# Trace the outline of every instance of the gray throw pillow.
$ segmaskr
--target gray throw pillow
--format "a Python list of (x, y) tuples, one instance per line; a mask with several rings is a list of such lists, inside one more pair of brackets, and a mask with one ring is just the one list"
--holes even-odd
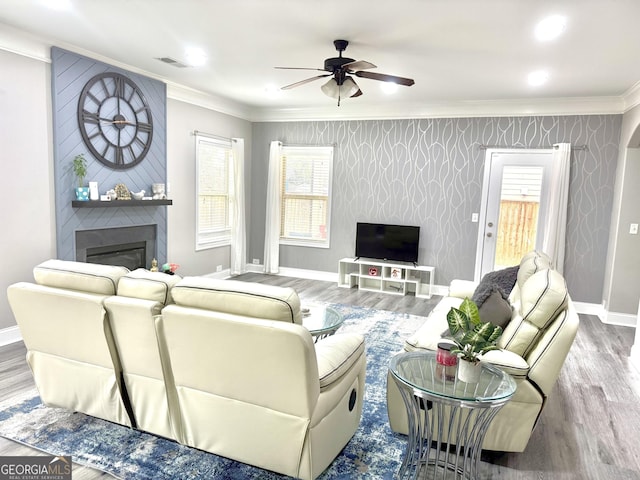
[(507, 298), (516, 282), (519, 266), (514, 266), (488, 273), (484, 276), (476, 288), (472, 297), (472, 299), (479, 308), (491, 294), (496, 286), (502, 294), (503, 298)]
[(482, 322), (490, 322), (495, 325), (502, 327), (504, 329), (511, 319), (512, 315), (512, 308), (509, 302), (503, 298), (502, 292), (495, 286), (491, 293), (479, 307), (479, 314)]

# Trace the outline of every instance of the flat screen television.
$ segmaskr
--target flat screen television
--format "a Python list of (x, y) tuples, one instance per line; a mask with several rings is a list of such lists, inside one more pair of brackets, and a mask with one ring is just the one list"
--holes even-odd
[(367, 223), (362, 223), (358, 222), (356, 230), (356, 243), (355, 254), (356, 258), (360, 257), (393, 261), (410, 262), (416, 264), (418, 259), (418, 254), (420, 227), (416, 226), (394, 225)]

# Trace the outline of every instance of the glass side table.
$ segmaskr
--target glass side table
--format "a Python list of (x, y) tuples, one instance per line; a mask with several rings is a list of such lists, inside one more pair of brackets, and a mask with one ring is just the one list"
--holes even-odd
[(437, 369), (436, 352), (428, 351), (416, 351), (399, 354), (392, 358), (389, 368), (392, 378), (398, 386), (407, 410), (409, 429), (407, 451), (398, 473), (399, 479), (410, 478), (456, 479), (477, 480), (483, 440), (490, 423), (502, 406), (508, 402), (516, 390), (516, 384), (512, 377), (496, 367), (483, 363), (479, 381), (475, 384), (467, 383), (457, 379), (446, 380), (444, 369)]
[(344, 323), (344, 317), (338, 311), (330, 307), (324, 306), (312, 306), (309, 310), (308, 314), (303, 314), (302, 325), (308, 329), (316, 342), (321, 339), (334, 334), (339, 327)]

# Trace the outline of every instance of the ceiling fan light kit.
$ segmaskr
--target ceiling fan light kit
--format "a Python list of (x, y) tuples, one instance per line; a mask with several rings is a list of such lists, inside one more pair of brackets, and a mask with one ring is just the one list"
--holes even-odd
[(339, 107), (341, 98), (348, 97), (358, 97), (363, 93), (355, 81), (350, 75), (375, 80), (406, 86), (410, 86), (415, 83), (413, 79), (366, 71), (377, 66), (367, 61), (357, 60), (342, 56), (348, 45), (348, 40), (335, 40), (334, 45), (340, 56), (325, 59), (324, 68), (276, 67), (274, 68), (283, 69), (310, 70), (329, 72), (324, 74), (314, 76), (280, 88), (284, 90), (291, 89), (322, 78), (333, 77), (321, 87), (322, 92), (329, 97), (337, 99)]

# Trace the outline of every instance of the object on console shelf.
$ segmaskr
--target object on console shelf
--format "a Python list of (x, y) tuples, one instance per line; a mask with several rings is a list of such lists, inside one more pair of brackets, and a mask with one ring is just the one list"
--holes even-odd
[(131, 192), (133, 199), (138, 200), (142, 200), (144, 196), (145, 192), (145, 190), (141, 190), (140, 192)]
[(368, 272), (369, 275), (372, 276), (378, 276), (378, 268), (374, 267), (369, 267)]

